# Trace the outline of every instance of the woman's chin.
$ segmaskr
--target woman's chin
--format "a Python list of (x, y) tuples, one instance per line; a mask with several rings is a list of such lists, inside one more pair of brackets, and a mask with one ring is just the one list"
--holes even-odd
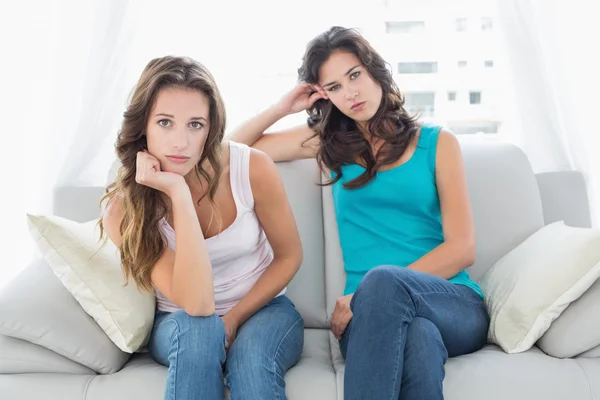
[(165, 172), (174, 173), (185, 177), (185, 176), (189, 174), (192, 170), (193, 169), (188, 166), (182, 166), (166, 165), (161, 169)]

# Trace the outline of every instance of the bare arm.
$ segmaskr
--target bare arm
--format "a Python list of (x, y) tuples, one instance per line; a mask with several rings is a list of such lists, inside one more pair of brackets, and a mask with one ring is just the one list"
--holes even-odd
[(272, 160), (261, 152), (253, 151), (250, 158), (250, 176), (252, 191), (255, 201), (255, 211), (273, 250), (274, 259), (252, 288), (228, 314), (228, 318), (233, 318), (238, 326), (244, 322), (258, 310), (270, 301), (288, 285), (300, 267), (302, 260), (302, 247), (296, 223), (285, 192), (282, 180)]
[(192, 316), (207, 316), (215, 313), (214, 288), (214, 283), (211, 264), (204, 238), (189, 189), (186, 184), (182, 189), (171, 197), (174, 224), (176, 251), (168, 248), (164, 256), (166, 261), (159, 260), (152, 271), (152, 280), (160, 292)]
[(467, 187), (464, 164), (459, 143), (456, 137), (450, 132), (442, 130), (439, 135), (437, 147), (436, 164), (436, 181), (440, 202), (444, 238), (444, 242), (433, 250), (408, 267), (448, 279), (453, 277), (465, 268), (473, 264), (475, 257), (475, 229)]
[(307, 108), (320, 98), (327, 98), (323, 90), (312, 85), (299, 84), (276, 104), (249, 120), (233, 131), (230, 137), (231, 140), (251, 146), (264, 152), (275, 161), (288, 161), (315, 157), (320, 143), (318, 137), (313, 138), (314, 132), (306, 124), (279, 132), (265, 133), (269, 128), (279, 120), (288, 115), (299, 112)]
[[(158, 171), (154, 174), (167, 174), (171, 176), (163, 175), (159, 178), (154, 177), (147, 180), (147, 183), (162, 187), (168, 193), (172, 204), (176, 237), (176, 252), (169, 248), (165, 250), (154, 266), (151, 275), (152, 284), (171, 301), (192, 316), (207, 316), (215, 313), (214, 290), (212, 268), (200, 226), (189, 189), (182, 176)], [(123, 217), (122, 200), (118, 195), (109, 204), (103, 217), (103, 221), (109, 237), (117, 247), (121, 247), (122, 239), (119, 226)]]

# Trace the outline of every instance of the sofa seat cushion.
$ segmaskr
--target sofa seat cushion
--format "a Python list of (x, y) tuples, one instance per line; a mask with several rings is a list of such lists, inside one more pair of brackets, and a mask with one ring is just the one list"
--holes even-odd
[(569, 359), (557, 359), (548, 356), (535, 346), (526, 352), (517, 354), (506, 354), (502, 349), (495, 345), (488, 345), (478, 352), (468, 355), (449, 359), (446, 366), (446, 378), (444, 384), (445, 399), (475, 400), (479, 399), (494, 400), (509, 399), (514, 400), (537, 399), (555, 400), (570, 399), (590, 399), (588, 378), (576, 361)]
[[(590, 399), (588, 378), (595, 381), (600, 391), (600, 359), (590, 359), (582, 361), (596, 364), (595, 377), (587, 377), (576, 360), (551, 358), (535, 346), (526, 352), (517, 354), (508, 354), (496, 345), (488, 345), (476, 353), (448, 359), (446, 366), (446, 375), (444, 383), (444, 399), (449, 400), (503, 400), (507, 399), (516, 400), (543, 399), (551, 400), (574, 399)], [(343, 400), (344, 364), (336, 339), (332, 337), (331, 343), (334, 367), (336, 371), (339, 391), (337, 399)]]
[[(328, 331), (323, 329), (305, 329), (305, 344), (301, 358), (297, 364), (289, 370), (285, 377), (287, 396), (289, 400), (301, 400), (305, 399), (318, 400), (330, 400), (336, 398), (336, 383), (331, 361)], [(98, 375), (90, 384), (87, 395), (87, 400), (101, 400), (105, 399), (124, 400), (136, 398), (142, 398), (146, 400), (162, 400), (167, 376), (167, 368), (156, 363), (149, 354), (136, 354), (120, 372), (110, 375)]]
[(589, 393), (587, 398), (592, 399), (596, 399), (600, 398), (600, 358), (589, 358), (583, 359), (579, 358), (576, 360), (582, 371), (586, 375), (589, 382)]
[[(51, 374), (28, 374), (0, 375), (0, 399), (38, 400), (42, 398), (52, 400), (102, 400), (106, 399), (119, 400), (141, 399), (148, 400), (163, 400), (167, 374), (167, 368), (155, 362), (148, 353), (135, 353), (121, 370), (113, 374), (99, 375)], [(289, 400), (331, 400), (337, 398), (336, 379), (331, 359), (329, 331), (324, 329), (305, 329), (305, 344), (301, 358), (297, 364), (289, 370), (285, 377), (286, 385), (286, 393)]]

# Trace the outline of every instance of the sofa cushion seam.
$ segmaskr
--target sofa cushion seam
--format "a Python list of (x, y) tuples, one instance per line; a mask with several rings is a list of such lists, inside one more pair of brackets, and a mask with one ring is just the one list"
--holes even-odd
[[(60, 370), (61, 368), (63, 371), (59, 373), (68, 373), (85, 375), (89, 375), (90, 374), (84, 373), (80, 373), (82, 372), (74, 368), (64, 367), (57, 367), (54, 364), (40, 361), (29, 360), (25, 360), (14, 358), (0, 357), (0, 360), (16, 361), (17, 362), (33, 364), (46, 366), (49, 367), (54, 367)], [(90, 371), (92, 371), (91, 368)]]
[(588, 375), (584, 368), (583, 367), (576, 358), (572, 360), (575, 362), (582, 372), (586, 380), (588, 385), (589, 395), (589, 399), (592, 400), (594, 399), (593, 393), (590, 380)]
[(86, 400), (88, 395), (89, 387), (91, 386), (91, 382), (98, 376), (96, 375), (92, 376), (91, 376), (86, 383), (83, 396), (83, 400)]

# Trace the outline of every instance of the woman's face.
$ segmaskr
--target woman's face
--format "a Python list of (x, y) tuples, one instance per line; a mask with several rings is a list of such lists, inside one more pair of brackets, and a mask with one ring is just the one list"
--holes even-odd
[(326, 92), (330, 100), (340, 111), (363, 127), (376, 113), (381, 103), (382, 95), (382, 89), (378, 82), (374, 80), (358, 58), (352, 53), (344, 51), (334, 51), (319, 69), (319, 84)]
[(185, 176), (197, 165), (203, 152), (209, 131), (209, 99), (203, 92), (192, 89), (174, 87), (161, 89), (156, 98), (155, 104), (150, 114), (146, 129), (148, 152), (159, 160), (162, 170), (179, 174)]

